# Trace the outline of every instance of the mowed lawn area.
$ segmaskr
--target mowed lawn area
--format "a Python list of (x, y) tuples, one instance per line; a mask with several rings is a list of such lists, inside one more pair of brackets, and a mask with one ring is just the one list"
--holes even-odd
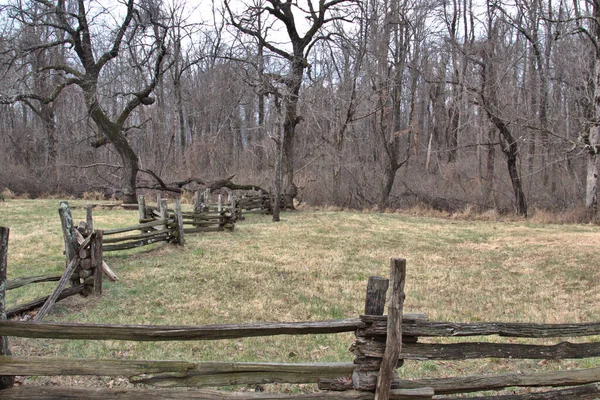
[[(187, 235), (185, 248), (162, 244), (105, 255), (105, 260), (120, 278), (116, 283), (105, 281), (103, 297), (74, 298), (59, 302), (46, 321), (128, 324), (195, 325), (268, 321), (312, 321), (356, 317), (363, 312), (366, 283), (370, 275), (388, 276), (389, 257), (407, 258), (407, 272), (405, 312), (426, 312), (431, 320), (460, 322), (487, 321), (566, 323), (600, 321), (600, 228), (595, 225), (543, 225), (525, 221), (497, 222), (433, 218), (393, 214), (349, 212), (301, 211), (282, 214), (282, 222), (272, 223), (270, 216), (251, 215), (236, 225), (235, 231)], [(286, 336), (205, 342), (141, 342), (10, 339), (14, 356), (43, 356), (208, 361), (316, 362), (353, 361), (353, 356), (348, 349), (354, 339), (352, 334)], [(64, 269), (63, 242), (58, 214), (58, 200), (13, 200), (0, 203), (0, 225), (10, 227), (8, 277), (13, 278), (59, 272)], [(579, 361), (491, 360), (456, 362), (408, 362), (398, 371), (406, 378), (585, 367), (600, 364), (596, 359)], [(95, 229), (124, 227), (137, 224), (138, 211), (94, 209)], [(9, 291), (8, 308), (51, 292), (57, 283), (44, 283)], [(74, 221), (85, 220), (84, 200), (72, 200)], [(281, 385), (273, 385), (266, 390), (281, 390)], [(300, 390), (313, 390), (312, 385), (304, 385)], [(556, 343), (567, 339), (535, 343)]]

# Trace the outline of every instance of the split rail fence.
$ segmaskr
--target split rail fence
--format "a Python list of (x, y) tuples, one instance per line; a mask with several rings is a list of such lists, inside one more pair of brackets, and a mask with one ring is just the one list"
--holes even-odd
[[(167, 200), (158, 197), (156, 207), (147, 206), (145, 196), (138, 196), (139, 225), (107, 230), (103, 230), (103, 251), (106, 252), (126, 250), (144, 246), (159, 242), (166, 242), (175, 243), (183, 246), (185, 242), (184, 235), (196, 233), (224, 231), (233, 231), (237, 220), (241, 214), (241, 210), (235, 206), (235, 199), (228, 205), (223, 205), (219, 194), (219, 201), (216, 205), (195, 201), (194, 211), (186, 212), (182, 211), (180, 199), (174, 200), (173, 208), (168, 208)], [(86, 207), (87, 215), (86, 222), (80, 222), (77, 230), (92, 230), (93, 225), (92, 216), (92, 207)]]
[[(93, 293), (100, 294), (102, 285), (102, 275), (104, 271), (113, 281), (116, 277), (102, 259), (102, 232), (87, 232), (85, 239), (80, 233), (80, 240), (75, 236), (72, 219), (67, 204), (61, 201), (59, 211), (65, 242), (66, 267), (64, 273), (38, 276), (22, 277), (6, 281), (6, 290), (11, 290), (28, 285), (37, 283), (58, 281), (58, 285), (50, 294), (19, 305), (7, 310), (5, 308), (7, 317), (11, 318), (41, 307), (34, 319), (38, 322), (50, 311), (56, 302), (77, 294), (87, 296)], [(7, 252), (9, 229), (0, 226), (0, 235), (2, 235), (2, 251)], [(70, 281), (70, 287), (66, 286)]]
[(158, 198), (156, 208), (146, 206), (146, 201), (145, 196), (138, 196), (139, 216), (140, 223), (151, 223), (159, 219), (174, 220), (178, 230), (174, 233), (176, 238), (185, 234), (206, 232), (225, 231), (223, 230), (233, 231), (237, 220), (241, 217), (241, 210), (236, 205), (234, 198), (230, 198), (229, 204), (224, 205), (220, 193), (216, 205), (211, 204), (207, 201), (210, 197), (210, 192), (206, 193), (202, 197), (198, 191), (194, 203), (193, 211), (182, 211), (180, 201), (175, 200), (173, 209), (167, 209), (166, 200)]
[[(0, 382), (9, 382), (6, 378), (15, 375), (53, 376), (70, 375), (127, 376), (132, 383), (163, 387), (169, 390), (19, 386), (21, 387), (0, 386), (1, 399), (58, 399), (75, 398), (98, 399), (144, 399), (150, 396), (170, 399), (450, 399), (446, 395), (504, 389), (508, 387), (545, 387), (544, 391), (506, 396), (498, 395), (480, 396), (473, 399), (518, 400), (549, 399), (594, 399), (600, 396), (600, 368), (534, 373), (406, 380), (398, 377), (396, 370), (406, 360), (459, 360), (483, 358), (540, 359), (579, 359), (600, 356), (600, 344), (593, 338), (600, 334), (600, 323), (574, 324), (476, 323), (431, 322), (424, 314), (403, 314), (406, 262), (402, 259), (391, 259), (391, 280), (373, 276), (368, 281), (364, 315), (359, 318), (329, 321), (192, 326), (144, 326), (7, 321), (0, 309), (0, 336), (78, 340), (188, 341), (197, 340), (214, 340), (279, 335), (326, 334), (355, 331), (356, 339), (351, 348), (355, 358), (353, 363), (321, 363), (313, 364), (108, 360), (0, 356)], [(318, 383), (319, 393), (298, 395), (255, 393), (237, 393), (199, 388), (273, 383)], [(419, 342), (423, 338), (451, 338), (493, 335), (520, 338), (551, 338), (578, 337), (578, 343), (564, 342), (553, 345), (479, 342), (441, 343)], [(0, 270), (0, 288), (5, 287), (6, 261), (5, 255)], [(389, 285), (390, 290), (387, 316), (382, 315)], [(582, 337), (593, 337), (588, 342), (581, 342)], [(191, 387), (195, 390), (183, 390), (178, 387)], [(5, 296), (1, 289), (0, 300)]]
[[(202, 205), (202, 211), (198, 213), (182, 213), (180, 200), (174, 200), (174, 210), (167, 209), (167, 200), (158, 198), (157, 208), (146, 208), (144, 196), (140, 196), (140, 225), (108, 230), (94, 230), (92, 206), (86, 207), (86, 220), (75, 224), (68, 203), (64, 201), (59, 202), (59, 213), (65, 246), (66, 268), (64, 274), (54, 274), (16, 278), (7, 282), (6, 290), (11, 290), (28, 285), (37, 283), (59, 281), (58, 287), (49, 295), (40, 297), (12, 308), (6, 311), (8, 317), (12, 318), (48, 304), (50, 308), (58, 301), (77, 294), (86, 296), (95, 291), (101, 291), (101, 277), (97, 276), (93, 258), (93, 247), (99, 247), (99, 253), (131, 249), (163, 241), (184, 245), (184, 234), (228, 230), (234, 230), (236, 218), (235, 203), (224, 207), (220, 200), (214, 213), (209, 213), (209, 206)], [(100, 270), (113, 282), (119, 278), (102, 259)], [(41, 319), (48, 310), (43, 309), (35, 317)], [(184, 228), (189, 224), (193, 224), (193, 228)], [(66, 282), (71, 282), (70, 288), (66, 286)]]

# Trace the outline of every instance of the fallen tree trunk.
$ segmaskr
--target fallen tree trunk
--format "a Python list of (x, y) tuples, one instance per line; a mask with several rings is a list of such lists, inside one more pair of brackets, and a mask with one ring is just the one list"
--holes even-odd
[(257, 190), (263, 193), (268, 193), (268, 191), (256, 185), (246, 184), (236, 184), (231, 181), (235, 175), (232, 175), (226, 178), (208, 181), (198, 178), (193, 178), (191, 177), (182, 181), (173, 182), (169, 183), (165, 183), (157, 174), (150, 170), (149, 169), (139, 170), (153, 177), (156, 183), (152, 184), (137, 185), (137, 189), (146, 189), (166, 191), (174, 193), (181, 193), (184, 191), (183, 187), (189, 184), (194, 183), (202, 186), (212, 191), (224, 188), (232, 190)]

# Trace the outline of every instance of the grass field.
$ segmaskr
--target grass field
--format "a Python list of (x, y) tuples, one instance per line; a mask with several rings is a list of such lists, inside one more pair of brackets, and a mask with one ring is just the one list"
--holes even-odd
[[(155, 245), (127, 252), (111, 253), (104, 258), (121, 279), (116, 283), (105, 282), (103, 297), (75, 298), (60, 302), (46, 320), (96, 323), (193, 325), (266, 321), (305, 321), (356, 317), (363, 311), (366, 282), (370, 275), (388, 276), (389, 257), (407, 258), (406, 312), (426, 312), (432, 320), (446, 321), (581, 322), (600, 321), (600, 228), (593, 225), (545, 225), (526, 222), (489, 222), (415, 217), (397, 214), (346, 212), (303, 211), (282, 214), (282, 222), (274, 224), (268, 216), (251, 215), (237, 225), (235, 231), (186, 236), (186, 247)], [(287, 336), (206, 342), (137, 343), (133, 342), (10, 339), (14, 355), (213, 361), (251, 361), (280, 362), (352, 361), (353, 355), (347, 350), (354, 337), (350, 334), (310, 336)], [(0, 206), (0, 225), (10, 227), (8, 278), (60, 272), (65, 268), (56, 200), (8, 200)], [(406, 377), (438, 376), (583, 367), (600, 364), (597, 360), (548, 362), (528, 361), (484, 360), (476, 362), (431, 362), (407, 363), (399, 372)], [(137, 211), (94, 210), (94, 225), (99, 230), (137, 224)], [(9, 307), (49, 293), (56, 283), (29, 286), (8, 292)], [(71, 201), (75, 221), (85, 219), (84, 201)], [(282, 390), (282, 385), (275, 385), (267, 390)], [(292, 390), (313, 390), (310, 385)]]

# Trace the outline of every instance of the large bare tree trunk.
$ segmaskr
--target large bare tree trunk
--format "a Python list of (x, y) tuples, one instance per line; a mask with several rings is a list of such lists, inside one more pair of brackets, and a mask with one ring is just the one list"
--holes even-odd
[(500, 81), (497, 72), (495, 55), (498, 37), (497, 26), (497, 22), (488, 7), (488, 22), (489, 26), (488, 31), (488, 36), (486, 48), (483, 53), (482, 74), (482, 87), (480, 91), (481, 102), (491, 123), (498, 129), (500, 136), (501, 148), (505, 156), (506, 161), (515, 199), (515, 206), (517, 214), (523, 216), (527, 216), (527, 204), (520, 174), (518, 163), (518, 144), (516, 139), (512, 133), (506, 120), (498, 114), (500, 109), (497, 93)]
[[(588, 208), (589, 212), (592, 217), (596, 215), (597, 207), (597, 182), (598, 178), (597, 163), (597, 153), (593, 151), (589, 151), (587, 154), (586, 175), (586, 207)], [(597, 128), (593, 128), (593, 129), (597, 131)]]
[[(600, 122), (598, 118), (600, 117), (600, 49), (595, 49), (595, 56), (593, 65), (594, 71), (594, 92), (593, 111), (594, 117), (590, 125), (588, 135), (584, 136), (584, 142), (587, 150), (586, 177), (586, 207), (591, 218), (596, 218), (598, 202), (597, 198), (598, 184), (597, 158), (600, 147), (599, 143), (600, 135)], [(594, 2), (594, 16), (600, 19), (600, 4)], [(596, 29), (597, 37), (600, 38), (600, 25)]]
[(294, 151), (295, 145), (296, 125), (302, 120), (298, 115), (298, 102), (300, 89), (304, 72), (304, 59), (302, 55), (298, 55), (292, 62), (292, 66), (288, 75), (287, 84), (287, 93), (284, 94), (283, 104), (284, 110), (284, 115), (282, 149), (282, 163), (283, 193), (286, 209), (294, 209), (293, 199), (297, 196), (297, 188), (294, 182)]

